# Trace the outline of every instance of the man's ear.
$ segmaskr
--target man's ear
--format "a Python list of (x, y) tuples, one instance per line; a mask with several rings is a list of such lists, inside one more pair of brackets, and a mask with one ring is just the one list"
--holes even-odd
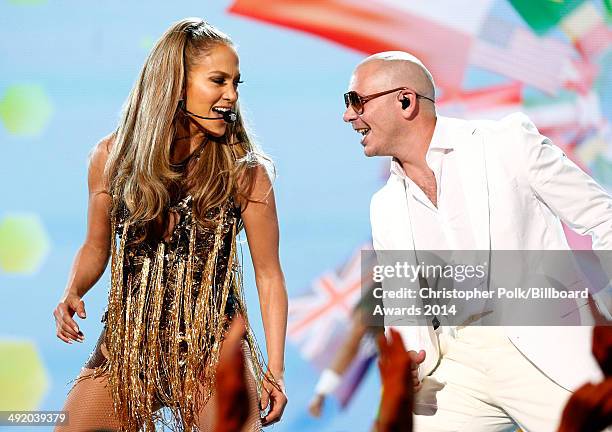
[(415, 94), (412, 92), (404, 90), (398, 94), (398, 100), (401, 105), (402, 112), (402, 116), (406, 118), (411, 118), (414, 116), (415, 106)]

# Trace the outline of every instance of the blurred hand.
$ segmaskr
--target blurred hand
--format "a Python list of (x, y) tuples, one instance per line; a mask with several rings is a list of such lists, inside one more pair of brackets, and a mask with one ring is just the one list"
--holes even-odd
[(316, 418), (319, 418), (321, 415), (325, 400), (325, 396), (321, 394), (315, 394), (310, 403), (309, 402), (308, 410), (311, 415)]
[(59, 303), (56, 307), (53, 313), (56, 324), (56, 333), (57, 337), (67, 343), (71, 344), (72, 340), (80, 342), (84, 341), (84, 335), (80, 330), (73, 317), (76, 312), (80, 318), (85, 319), (86, 315), (84, 303), (80, 296), (73, 294), (67, 294)]
[(260, 407), (262, 411), (268, 409), (267, 414), (262, 419), (262, 426), (268, 426), (277, 422), (280, 420), (288, 400), (285, 392), (284, 383), (282, 377), (274, 377), (276, 384), (268, 377), (263, 381), (263, 389)]
[(407, 352), (404, 347), (401, 337), (395, 330), (390, 329), (390, 341), (383, 334), (379, 335), (377, 340), (380, 354), (379, 366), (383, 388), (383, 392), (379, 415), (377, 422), (377, 431), (382, 432), (412, 432), (412, 410), (414, 389), (420, 384), (418, 380), (418, 366), (425, 358), (425, 351), (417, 353), (413, 351)]
[(217, 366), (215, 388), (216, 394), (219, 395), (216, 408), (217, 409), (215, 432), (239, 432), (247, 421), (250, 413), (249, 401), (247, 384), (245, 380), (245, 365), (241, 347), (242, 340), (246, 331), (244, 320), (241, 315), (237, 315), (234, 319), (222, 345), (219, 362)]
[(606, 378), (612, 376), (612, 327), (610, 322), (599, 311), (593, 298), (589, 295), (588, 300), (590, 309), (596, 324), (593, 330), (592, 345), (592, 352)]
[(612, 380), (610, 376), (612, 372), (612, 328), (607, 320), (598, 310), (593, 298), (589, 295), (589, 306), (597, 324), (593, 329), (592, 352), (606, 378), (603, 382), (597, 384), (587, 383), (574, 392), (568, 401), (563, 412), (558, 432), (582, 431), (583, 432), (600, 431), (612, 424)]
[(569, 399), (563, 412), (558, 432), (571, 432), (575, 431), (588, 432), (599, 432), (608, 426), (612, 425), (612, 379), (610, 378), (599, 384), (594, 384), (588, 383), (579, 388)]
[(592, 352), (600, 367), (605, 376), (608, 378), (612, 377), (612, 326), (608, 325), (600, 325), (594, 327), (593, 334)]
[(379, 367), (381, 370), (381, 376), (386, 376), (389, 382), (404, 382), (405, 377), (404, 374), (408, 374), (411, 380), (413, 393), (419, 391), (421, 387), (421, 383), (419, 379), (418, 372), (419, 367), (426, 357), (426, 353), (423, 349), (417, 353), (416, 351), (406, 351), (403, 344), (401, 337), (397, 331), (390, 329), (390, 343), (386, 338), (384, 334), (378, 335), (378, 344), (380, 352)]

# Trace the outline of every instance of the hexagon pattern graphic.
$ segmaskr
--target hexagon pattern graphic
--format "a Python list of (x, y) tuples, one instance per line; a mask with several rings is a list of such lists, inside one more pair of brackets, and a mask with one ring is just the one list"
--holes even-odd
[(42, 87), (42, 86), (34, 84), (20, 84), (10, 86), (6, 89), (5, 93), (0, 101), (0, 118), (5, 128), (12, 134), (22, 136), (38, 136), (43, 132), (49, 121), (53, 111), (52, 103)]
[(50, 248), (50, 242), (41, 220), (36, 214), (16, 214), (3, 216), (0, 220), (0, 271), (9, 273), (28, 274), (32, 274), (38, 271), (44, 260)]
[(11, 340), (0, 340), (0, 410), (4, 411), (11, 410), (34, 410), (38, 408), (49, 387), (49, 377), (34, 343), (29, 341)]

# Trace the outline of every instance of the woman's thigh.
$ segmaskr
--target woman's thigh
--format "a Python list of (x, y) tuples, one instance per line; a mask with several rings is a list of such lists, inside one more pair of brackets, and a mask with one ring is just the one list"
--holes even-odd
[[(58, 426), (55, 430), (59, 432), (80, 432), (100, 430), (119, 430), (119, 423), (114, 414), (113, 403), (110, 391), (107, 385), (107, 377), (81, 379), (73, 386), (68, 395), (63, 408), (68, 414), (68, 422), (66, 426)], [(92, 375), (95, 370), (93, 369), (83, 368), (78, 378), (81, 378)]]

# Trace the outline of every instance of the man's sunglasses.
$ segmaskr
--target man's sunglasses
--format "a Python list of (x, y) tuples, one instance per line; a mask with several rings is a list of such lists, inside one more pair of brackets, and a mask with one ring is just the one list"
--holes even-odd
[(433, 99), (419, 94), (413, 90), (407, 87), (394, 88), (394, 89), (381, 92), (369, 95), (363, 96), (354, 91), (350, 91), (344, 94), (344, 100), (347, 109), (350, 105), (357, 114), (363, 114), (364, 110), (364, 106), (366, 102), (384, 95), (392, 93), (396, 91), (409, 90), (414, 93), (417, 98), (423, 98), (435, 103)]

